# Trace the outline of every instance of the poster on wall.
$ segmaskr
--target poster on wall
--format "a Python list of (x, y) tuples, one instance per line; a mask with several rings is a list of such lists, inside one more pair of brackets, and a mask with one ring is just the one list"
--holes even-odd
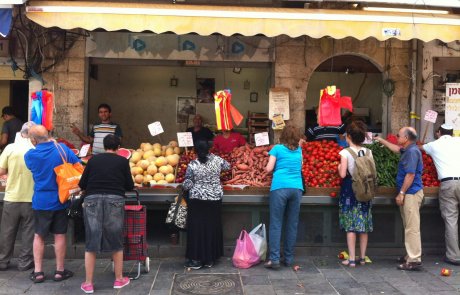
[(269, 119), (272, 120), (274, 115), (281, 115), (283, 120), (290, 120), (289, 103), (289, 88), (271, 88), (269, 94)]
[(198, 103), (214, 103), (214, 98), (213, 98), (215, 91), (215, 79), (213, 78), (197, 78), (196, 81), (197, 99)]
[(454, 130), (454, 136), (460, 136), (460, 83), (446, 83), (446, 101), (445, 118), (445, 122), (453, 126)]
[(177, 97), (176, 122), (177, 123), (187, 123), (189, 122), (189, 118), (193, 118), (195, 116), (196, 112), (196, 99), (193, 97)]

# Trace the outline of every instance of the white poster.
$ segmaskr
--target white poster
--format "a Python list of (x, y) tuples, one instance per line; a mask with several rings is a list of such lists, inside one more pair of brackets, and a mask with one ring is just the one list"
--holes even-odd
[(289, 88), (271, 88), (269, 94), (269, 119), (272, 120), (273, 116), (277, 114), (281, 115), (283, 120), (290, 120), (289, 101)]
[(269, 145), (269, 137), (268, 132), (260, 132), (262, 133), (258, 133), (254, 134), (255, 144), (257, 146)]
[(157, 121), (148, 125), (148, 129), (149, 129), (151, 135), (154, 136), (155, 136), (164, 132), (164, 131), (160, 122), (158, 121)]
[(454, 130), (454, 136), (460, 136), (460, 83), (446, 83), (446, 101), (445, 118), (445, 122), (453, 126)]
[(177, 133), (178, 143), (179, 147), (187, 147), (194, 146), (192, 134), (191, 132), (179, 132)]

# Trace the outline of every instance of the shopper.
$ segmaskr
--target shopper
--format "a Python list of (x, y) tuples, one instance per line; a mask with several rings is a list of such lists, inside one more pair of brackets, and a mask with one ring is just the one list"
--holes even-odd
[(76, 127), (77, 126), (72, 125), (72, 132), (78, 136), (83, 142), (92, 144), (92, 154), (95, 155), (100, 153), (104, 153), (104, 149), (103, 142), (104, 137), (110, 134), (115, 135), (121, 139), (123, 137), (121, 128), (118, 124), (111, 122), (111, 107), (107, 104), (103, 103), (98, 106), (98, 115), (101, 122), (93, 126), (89, 135), (85, 136), (81, 130)]
[(376, 140), (384, 145), (392, 151), (396, 153), (401, 153), (397, 171), (396, 182), (399, 192), (395, 199), (398, 206), (400, 206), (400, 210), (405, 232), (405, 241), (406, 255), (399, 258), (400, 264), (397, 268), (401, 270), (419, 270), (422, 264), (421, 259), (422, 251), (421, 244), (420, 221), (420, 208), (423, 202), (423, 185), (422, 180), (423, 164), (421, 152), (416, 146), (417, 134), (415, 129), (411, 127), (402, 127), (397, 134), (397, 141), (398, 145), (390, 143), (386, 140), (379, 137), (375, 137)]
[[(352, 267), (356, 266), (355, 256), (356, 258), (355, 250), (357, 234), (359, 235), (360, 245), (360, 254), (359, 263), (364, 266), (368, 241), (368, 233), (373, 231), (373, 223), (371, 210), (372, 206), (371, 201), (365, 202), (361, 202), (357, 200), (352, 189), (352, 176), (355, 171), (355, 159), (348, 149), (344, 149), (340, 152), (341, 160), (338, 169), (339, 175), (343, 180), (341, 186), (339, 205), (339, 220), (340, 228), (346, 232), (349, 255), (349, 259), (343, 261), (342, 264)], [(368, 149), (362, 146), (363, 142), (365, 141), (367, 129), (366, 125), (361, 121), (354, 121), (347, 125), (346, 134), (346, 140), (351, 150), (358, 156), (368, 154), (372, 159), (372, 152)]]
[(432, 157), (437, 171), (438, 177), (441, 182), (438, 196), (441, 213), (445, 223), (445, 241), (446, 249), (445, 262), (455, 265), (460, 265), (460, 255), (458, 229), (458, 224), (460, 197), (460, 157), (455, 156), (460, 150), (460, 138), (453, 136), (453, 126), (446, 124), (442, 124), (437, 131), (438, 138), (436, 141), (425, 144), (420, 148)]
[(203, 119), (201, 115), (197, 114), (196, 114), (193, 120), (193, 122), (194, 126), (192, 127), (187, 128), (186, 132), (190, 132), (192, 133), (193, 141), (195, 144), (199, 141), (210, 141), (213, 139), (214, 135), (210, 129), (203, 126)]
[[(68, 219), (65, 210), (68, 204), (61, 204), (59, 200), (57, 183), (54, 168), (62, 164), (62, 159), (56, 142), (50, 139), (48, 132), (44, 126), (40, 125), (30, 127), (29, 136), (36, 149), (29, 150), (24, 157), (27, 168), (32, 172), (34, 183), (34, 191), (32, 201), (32, 207), (34, 211), (35, 237), (34, 238), (33, 247), (35, 270), (30, 274), (30, 279), (36, 283), (42, 283), (45, 279), (42, 266), (44, 251), (44, 240), (48, 233), (54, 234), (54, 244), (56, 259), (56, 269), (54, 277), (54, 281), (61, 281), (69, 278), (73, 276), (72, 272), (64, 268), (64, 262), (66, 251), (66, 235), (68, 224)], [(61, 149), (65, 152), (65, 157), (69, 163), (76, 163), (80, 161), (71, 150), (63, 144), (59, 144)]]
[(123, 277), (123, 235), (124, 213), (124, 200), (125, 192), (133, 189), (134, 185), (130, 170), (129, 163), (127, 159), (116, 154), (120, 146), (120, 138), (114, 135), (107, 135), (103, 140), (104, 148), (106, 152), (92, 157), (89, 161), (80, 180), (79, 185), (86, 195), (83, 206), (84, 210), (85, 237), (85, 260), (86, 280), (81, 285), (81, 289), (86, 293), (94, 293), (94, 270), (96, 258), (96, 253), (105, 252), (111, 252), (114, 265), (115, 279), (113, 288), (119, 289), (129, 284), (130, 280), (128, 277)]
[(5, 121), (3, 125), (1, 134), (0, 143), (0, 148), (4, 148), (5, 146), (14, 142), (16, 137), (17, 132), (20, 132), (23, 122), (14, 115), (14, 111), (12, 107), (7, 106), (2, 109), (2, 117)]
[(223, 240), (221, 214), (223, 190), (220, 181), (221, 170), (230, 170), (230, 164), (221, 158), (213, 154), (209, 153), (209, 145), (207, 141), (199, 141), (195, 143), (195, 148), (198, 158), (190, 162), (187, 168), (183, 188), (189, 192), (188, 202), (186, 259), (185, 268), (198, 269), (202, 267), (212, 267), (216, 260), (223, 255)]
[(284, 249), (284, 263), (287, 267), (293, 264), (299, 214), (303, 187), (301, 174), (302, 158), (302, 152), (299, 143), (302, 135), (296, 127), (289, 125), (284, 128), (280, 137), (280, 144), (275, 145), (269, 152), (269, 160), (265, 171), (274, 173), (269, 196), (270, 219), (269, 234), (269, 260), (264, 264), (265, 268), (280, 268), (280, 250), (281, 230), (283, 227), (283, 220), (285, 220)]
[(242, 146), (246, 144), (246, 140), (240, 133), (232, 131), (233, 130), (224, 130), (221, 135), (216, 136), (213, 143), (213, 147), (219, 152), (224, 153), (231, 153), (234, 148)]
[(32, 121), (24, 124), (21, 129), (20, 134), (24, 140), (20, 140), (14, 143), (7, 145), (0, 157), (0, 175), (8, 174), (8, 176), (3, 203), (3, 208), (0, 229), (0, 241), (2, 241), (0, 253), (0, 270), (6, 270), (12, 257), (17, 234), (21, 231), (21, 249), (19, 253), (17, 269), (21, 271), (29, 270), (34, 266), (32, 246), (34, 237), (34, 217), (31, 205), (34, 185), (31, 172), (27, 168), (24, 159), (25, 153), (34, 147), (28, 138), (29, 128), (36, 124)]

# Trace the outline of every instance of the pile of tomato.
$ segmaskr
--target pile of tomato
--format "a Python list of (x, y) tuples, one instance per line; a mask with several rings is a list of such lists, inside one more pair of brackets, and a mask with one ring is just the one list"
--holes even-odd
[(422, 152), (423, 158), (423, 163), (424, 167), (422, 176), (423, 186), (428, 187), (437, 187), (440, 185), (440, 181), (438, 179), (436, 168), (433, 161), (431, 157), (424, 152)]
[(337, 169), (340, 162), (340, 157), (339, 152), (343, 149), (336, 142), (323, 140), (321, 141), (306, 142), (302, 146), (303, 163), (302, 172), (307, 187), (339, 187), (342, 179), (339, 177)]

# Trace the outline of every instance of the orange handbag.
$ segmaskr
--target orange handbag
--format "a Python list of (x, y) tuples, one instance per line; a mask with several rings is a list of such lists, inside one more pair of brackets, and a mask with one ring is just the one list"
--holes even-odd
[(62, 159), (63, 162), (64, 163), (54, 168), (56, 175), (56, 180), (58, 187), (59, 199), (62, 204), (66, 203), (69, 199), (71, 195), (79, 193), (81, 189), (78, 185), (84, 169), (84, 167), (79, 163), (72, 164), (67, 162), (66, 158), (66, 154), (63, 148), (59, 144), (55, 144)]

